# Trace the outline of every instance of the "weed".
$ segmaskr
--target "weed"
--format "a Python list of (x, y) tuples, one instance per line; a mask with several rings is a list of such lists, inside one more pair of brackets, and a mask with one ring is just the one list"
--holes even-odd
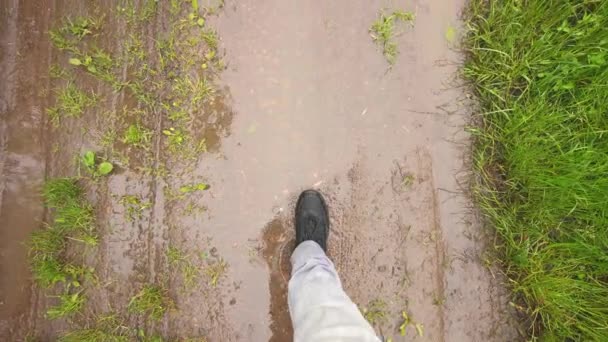
[(195, 107), (214, 93), (214, 89), (211, 85), (206, 78), (202, 78), (195, 80), (189, 77), (184, 78), (176, 79), (173, 86), (173, 92), (178, 96), (183, 99), (189, 99), (191, 104)]
[(152, 131), (144, 127), (137, 123), (135, 124), (131, 124), (127, 129), (124, 134), (122, 141), (124, 143), (132, 146), (146, 149), (149, 148), (150, 140), (152, 135)]
[(64, 27), (60, 29), (70, 34), (80, 40), (81, 39), (97, 30), (101, 27), (101, 19), (89, 17), (76, 17), (75, 19), (67, 18)]
[(151, 202), (147, 201), (142, 201), (138, 196), (132, 195), (125, 195), (120, 199), (119, 203), (126, 207), (126, 219), (131, 222), (137, 219), (142, 219), (143, 211), (151, 207)]
[(91, 35), (101, 27), (102, 18), (82, 17), (73, 18), (67, 18), (63, 20), (61, 27), (49, 31), (49, 34), (51, 41), (55, 47), (61, 50), (66, 50), (76, 52), (77, 50), (76, 45), (86, 36)]
[(66, 281), (67, 275), (63, 269), (63, 264), (56, 256), (50, 255), (42, 257), (41, 255), (37, 255), (31, 258), (31, 269), (34, 279), (38, 285), (44, 288), (49, 288), (53, 286), (57, 283)]
[(173, 303), (167, 295), (167, 291), (157, 286), (148, 284), (144, 286), (140, 292), (133, 297), (131, 299), (128, 305), (128, 311), (139, 314), (145, 314), (150, 318), (157, 321), (161, 319), (169, 307), (173, 305)]
[(47, 109), (47, 113), (49, 116), (52, 123), (57, 126), (63, 117), (68, 117), (75, 118), (80, 117), (85, 110), (93, 105), (97, 102), (97, 98), (92, 94), (88, 94), (77, 88), (73, 82), (68, 82), (66, 87), (57, 92), (57, 96), (56, 105)]
[(402, 311), (401, 313), (402, 319), (403, 320), (399, 327), (399, 331), (401, 336), (406, 336), (406, 330), (409, 325), (413, 325), (418, 336), (423, 337), (424, 333), (424, 328), (423, 324), (415, 322), (411, 317), (406, 311)]
[(129, 0), (123, 5), (117, 6), (117, 10), (118, 14), (125, 17), (127, 21), (127, 23), (132, 25), (147, 22), (153, 18), (156, 13), (158, 4), (158, 0), (149, 0), (143, 1), (143, 5), (138, 8), (135, 5), (133, 0)]
[(112, 163), (105, 161), (97, 162), (96, 154), (92, 151), (86, 151), (84, 155), (82, 156), (81, 160), (83, 165), (88, 172), (95, 178), (102, 176), (106, 176), (110, 174), (114, 168)]
[(376, 299), (369, 302), (367, 306), (363, 308), (362, 312), (364, 317), (371, 325), (375, 325), (379, 323), (384, 322), (387, 318), (387, 310), (386, 303), (380, 299)]
[(118, 136), (116, 131), (113, 127), (108, 127), (101, 137), (100, 141), (100, 145), (105, 148), (108, 149), (112, 149), (116, 140)]
[[(471, 83), (480, 105), (479, 126), (470, 129), (476, 140), (473, 154), (476, 177), (472, 190), (481, 209), (498, 236), (496, 247), (503, 267), (521, 311), (530, 316), (530, 340), (559, 341), (608, 341), (608, 259), (605, 254), (608, 243), (608, 196), (608, 177), (608, 144), (605, 131), (608, 124), (606, 109), (608, 66), (608, 3), (599, 1), (492, 1), (474, 0), (469, 2), (468, 21), (468, 34), (464, 42), (468, 57), (463, 73)], [(531, 31), (523, 27), (537, 27)]]
[(176, 247), (170, 245), (167, 251), (167, 255), (168, 261), (171, 266), (176, 266), (184, 260), (185, 260), (185, 256), (182, 252), (181, 250)]
[(76, 57), (70, 58), (69, 63), (75, 66), (80, 66), (86, 69), (89, 73), (103, 81), (107, 82), (113, 86), (116, 91), (122, 88), (123, 84), (118, 81), (116, 76), (113, 71), (115, 64), (114, 60), (109, 53), (99, 48), (96, 48), (92, 50), (91, 54), (87, 53), (75, 53)]
[(47, 226), (40, 230), (35, 231), (31, 234), (29, 242), (29, 250), (31, 255), (40, 258), (54, 257), (58, 256), (64, 247), (64, 234), (61, 230), (52, 228)]
[(78, 230), (86, 232), (91, 232), (94, 227), (94, 217), (93, 208), (83, 200), (82, 190), (78, 186), (75, 179), (67, 178), (59, 178), (47, 181), (44, 186), (43, 193), (43, 197), (48, 207), (54, 209), (54, 213), (53, 229), (69, 231), (73, 231)]
[(115, 315), (110, 314), (99, 317), (96, 321), (94, 326), (68, 332), (59, 338), (59, 342), (126, 342), (131, 340), (129, 334), (129, 329), (119, 322)]
[(222, 259), (221, 259), (206, 267), (204, 273), (210, 278), (209, 283), (210, 285), (216, 287), (221, 277), (226, 273), (228, 264)]
[(44, 185), (42, 194), (46, 205), (51, 208), (56, 208), (80, 201), (83, 195), (81, 188), (79, 187), (75, 178), (54, 178), (46, 181)]
[(184, 207), (183, 211), (183, 215), (188, 216), (206, 211), (206, 207), (204, 206), (198, 205), (191, 201)]
[(59, 342), (127, 342), (131, 339), (127, 336), (116, 335), (97, 328), (92, 328), (90, 329), (84, 329), (72, 331), (66, 334), (59, 338)]
[(54, 216), (53, 227), (57, 229), (64, 229), (67, 231), (76, 231), (89, 232), (94, 229), (94, 215), (93, 208), (87, 203), (69, 203), (71, 204), (55, 209)]
[(182, 186), (179, 189), (180, 193), (185, 194), (191, 193), (197, 191), (202, 191), (207, 190), (211, 187), (206, 183), (200, 182), (202, 183), (195, 183)]
[(413, 174), (409, 173), (408, 173), (403, 176), (402, 184), (401, 184), (403, 188), (409, 188), (413, 185), (415, 178)]
[(70, 78), (68, 73), (65, 69), (60, 66), (56, 64), (52, 64), (49, 69), (49, 76), (54, 79), (66, 79)]
[(83, 199), (83, 194), (75, 179), (69, 178), (59, 178), (48, 180), (45, 184), (43, 190), (43, 197), (47, 206), (53, 210), (54, 221), (52, 225), (32, 233), (29, 242), (29, 256), (33, 277), (41, 287), (50, 287), (60, 281), (72, 286), (79, 286), (79, 279), (88, 278), (91, 272), (89, 269), (65, 263), (61, 258), (66, 246), (66, 239), (78, 240), (93, 245), (97, 243), (96, 236), (93, 232), (94, 226), (94, 215), (92, 207)]
[(179, 249), (173, 246), (170, 246), (167, 251), (167, 256), (169, 264), (175, 269), (180, 271), (183, 279), (185, 289), (192, 288), (195, 284), (195, 280), (199, 277), (199, 272), (198, 268), (191, 262), (189, 256), (185, 254)]
[(51, 307), (47, 310), (46, 317), (50, 319), (55, 319), (64, 317), (71, 316), (81, 311), (85, 302), (85, 296), (80, 292), (72, 294), (64, 294), (57, 296), (60, 302), (56, 305)]
[(392, 65), (395, 63), (398, 52), (397, 44), (394, 41), (395, 32), (394, 31), (396, 22), (413, 22), (415, 17), (413, 13), (397, 10), (390, 13), (392, 14), (386, 15), (382, 10), (379, 16), (378, 20), (373, 23), (369, 31), (372, 38), (376, 43), (382, 46), (384, 56), (385, 56), (389, 64)]
[(167, 142), (168, 146), (171, 151), (176, 152), (182, 147), (188, 139), (188, 137), (184, 130), (178, 128), (170, 127), (170, 128), (162, 131), (167, 138)]
[(213, 51), (217, 50), (218, 46), (219, 38), (217, 32), (211, 29), (204, 29), (201, 35), (202, 38), (210, 49)]

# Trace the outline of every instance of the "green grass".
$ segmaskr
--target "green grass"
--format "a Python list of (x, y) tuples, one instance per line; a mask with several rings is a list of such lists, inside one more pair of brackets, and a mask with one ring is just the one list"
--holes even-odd
[(34, 250), (40, 251), (46, 253), (45, 251), (59, 245), (58, 241), (61, 241), (69, 233), (76, 234), (76, 240), (79, 235), (81, 241), (93, 244), (95, 224), (95, 217), (93, 208), (85, 199), (82, 191), (75, 178), (55, 178), (47, 181), (44, 186), (42, 193), (45, 203), (51, 210), (53, 218), (51, 227), (36, 232), (32, 235), (31, 244)]
[(125, 217), (127, 221), (132, 222), (138, 219), (141, 219), (145, 210), (150, 208), (152, 204), (150, 201), (145, 201), (134, 195), (125, 195), (120, 199), (119, 203), (125, 207)]
[(125, 130), (122, 141), (126, 144), (132, 146), (141, 148), (148, 149), (150, 144), (153, 132), (150, 130), (137, 123), (136, 124), (132, 124)]
[(83, 307), (85, 302), (85, 296), (80, 292), (72, 294), (68, 294), (68, 293), (57, 296), (59, 303), (56, 305), (51, 307), (47, 310), (46, 317), (50, 319), (56, 319), (68, 316), (72, 316), (81, 311)]
[(368, 305), (361, 310), (364, 317), (371, 325), (375, 325), (383, 322), (387, 320), (388, 311), (386, 303), (380, 299), (376, 299), (369, 302)]
[(194, 265), (190, 259), (190, 256), (178, 248), (174, 246), (170, 246), (166, 253), (169, 265), (182, 276), (183, 286), (186, 289), (192, 289), (196, 285), (196, 281), (200, 274), (199, 268)]
[(530, 318), (530, 337), (546, 341), (608, 341), (608, 181), (608, 113), (606, 101), (608, 97), (608, 3), (604, 1), (533, 0), (524, 2), (512, 0), (500, 1), (472, 0), (469, 5), (468, 20), (469, 32), (464, 44), (468, 57), (463, 73), (471, 82), (480, 104), (479, 127), (471, 129), (476, 139), (474, 158), (477, 180), (473, 190), (479, 204), (500, 238), (496, 246), (515, 296)]
[(49, 288), (60, 282), (65, 282), (68, 276), (63, 267), (63, 263), (57, 257), (50, 255), (43, 257), (39, 255), (37, 257), (33, 258), (30, 263), (32, 272), (34, 279), (39, 286), (43, 288)]
[(158, 321), (163, 317), (165, 313), (173, 304), (172, 300), (168, 296), (166, 290), (158, 286), (148, 284), (144, 286), (140, 292), (131, 298), (128, 307), (129, 312), (146, 315), (153, 320)]
[(44, 288), (49, 288), (60, 282), (64, 282), (68, 286), (79, 286), (82, 280), (91, 278), (92, 270), (81, 266), (75, 266), (65, 260), (65, 251), (69, 240), (77, 241), (92, 245), (97, 244), (97, 237), (94, 232), (95, 220), (93, 209), (84, 198), (83, 192), (75, 178), (55, 178), (47, 181), (43, 186), (42, 195), (46, 206), (51, 209), (52, 223), (32, 233), (28, 242), (30, 265), (33, 277), (37, 284)]
[(100, 329), (93, 328), (91, 329), (84, 329), (72, 331), (59, 338), (59, 342), (127, 342), (131, 339), (127, 336), (116, 335), (105, 331)]
[(382, 47), (383, 53), (389, 64), (392, 65), (395, 63), (398, 52), (398, 47), (394, 40), (396, 35), (395, 28), (396, 23), (401, 22), (413, 22), (415, 17), (413, 13), (400, 10), (396, 10), (391, 13), (387, 14), (381, 11), (377, 20), (372, 25), (369, 31), (374, 42)]
[(49, 116), (52, 123), (57, 126), (60, 122), (62, 118), (68, 117), (73, 118), (79, 118), (85, 110), (97, 103), (97, 99), (93, 94), (89, 94), (79, 89), (73, 82), (69, 82), (66, 86), (57, 92), (56, 105), (47, 109), (47, 113)]
[(214, 287), (218, 284), (221, 278), (225, 275), (227, 271), (228, 265), (223, 259), (219, 259), (205, 268), (204, 272), (209, 279), (209, 284)]
[(98, 317), (94, 325), (85, 327), (81, 329), (70, 331), (58, 338), (59, 342), (125, 342), (134, 340), (130, 336), (133, 330), (123, 325), (123, 323), (119, 321), (116, 314), (108, 314)]
[(55, 47), (61, 50), (67, 50), (73, 52), (77, 51), (76, 45), (84, 38), (97, 32), (101, 26), (102, 20), (101, 18), (86, 17), (80, 17), (70, 18), (68, 17), (63, 20), (60, 27), (58, 27), (49, 31), (50, 40)]
[(42, 194), (46, 204), (50, 208), (57, 208), (68, 204), (69, 203), (80, 201), (83, 194), (82, 190), (77, 183), (76, 178), (55, 178), (47, 181), (44, 185)]

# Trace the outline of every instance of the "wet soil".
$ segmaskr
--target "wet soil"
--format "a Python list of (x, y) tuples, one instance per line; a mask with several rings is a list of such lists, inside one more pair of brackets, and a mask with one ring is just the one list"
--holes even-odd
[[(156, 132), (152, 148), (146, 155), (133, 154), (129, 166), (117, 163), (117, 171), (104, 180), (87, 183), (88, 196), (96, 208), (101, 239), (98, 247), (76, 256), (96, 269), (100, 284), (90, 289), (86, 313), (74, 322), (45, 320), (44, 313), (51, 299), (31, 284), (25, 242), (30, 232), (40, 227), (46, 216), (38, 193), (44, 178), (77, 174), (72, 156), (99, 147), (99, 133), (107, 123), (105, 113), (120, 110), (134, 99), (80, 77), (81, 83), (96, 90), (105, 100), (78, 120), (68, 120), (60, 131), (52, 128), (44, 109), (53, 102), (48, 67), (66, 57), (51, 48), (47, 32), (62, 16), (104, 11), (110, 36), (127, 30), (112, 13), (115, 1), (104, 1), (95, 8), (82, 2), (4, 0), (2, 7), (0, 107), (0, 261), (0, 339), (22, 341), (27, 335), (50, 341), (74, 326), (82, 326), (101, 313), (120, 312), (129, 326), (157, 333), (171, 340), (204, 337), (211, 341), (291, 341), (292, 330), (286, 303), (290, 251), (293, 245), (292, 207), (300, 191), (315, 187), (325, 194), (331, 213), (329, 252), (337, 267), (346, 291), (362, 309), (375, 300), (385, 302), (386, 318), (375, 324), (378, 334), (394, 340), (461, 341), (517, 341), (516, 324), (508, 309), (508, 296), (495, 274), (483, 265), (486, 237), (466, 192), (469, 138), (464, 129), (470, 114), (466, 90), (456, 76), (462, 57), (445, 38), (447, 27), (458, 27), (463, 2), (427, 1), (228, 1), (220, 14), (207, 19), (219, 33), (227, 67), (218, 80), (218, 93), (191, 122), (199, 137), (207, 138), (207, 151), (189, 162), (173, 158), (161, 139), (166, 124), (161, 113), (154, 113), (144, 122)], [(391, 69), (367, 32), (381, 8), (399, 8), (416, 12), (415, 22), (396, 37), (400, 53)], [(149, 322), (124, 311), (127, 304), (143, 283), (164, 283), (176, 305), (160, 322)], [(187, 252), (195, 266), (202, 270), (224, 263), (228, 266), (215, 287), (203, 272), (194, 287), (185, 286), (183, 275), (167, 262), (166, 250), (173, 245)], [(150, 204), (137, 217), (128, 219), (128, 206), (120, 199), (131, 194)], [(196, 182), (210, 183), (210, 189), (176, 200), (171, 191)], [(148, 43), (168, 25), (159, 14), (146, 25)], [(411, 325), (402, 337), (399, 333), (403, 311), (424, 327), (422, 338)], [(121, 51), (121, 42), (106, 38), (106, 49)]]

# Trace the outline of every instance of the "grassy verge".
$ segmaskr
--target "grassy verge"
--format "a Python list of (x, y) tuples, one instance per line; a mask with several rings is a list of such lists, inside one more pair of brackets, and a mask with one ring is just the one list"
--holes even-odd
[(608, 3), (604, 1), (531, 0), (527, 1), (506, 0), (502, 1), (470, 0), (468, 17), (469, 33), (465, 41), (469, 58), (463, 71), (473, 86), (481, 106), (480, 126), (473, 131), (477, 139), (474, 155), (478, 180), (475, 185), (475, 193), (484, 213), (495, 228), (499, 237), (497, 246), (516, 297), (525, 304), (522, 308), (530, 318), (530, 335), (545, 341), (582, 340), (608, 341), (608, 32)]

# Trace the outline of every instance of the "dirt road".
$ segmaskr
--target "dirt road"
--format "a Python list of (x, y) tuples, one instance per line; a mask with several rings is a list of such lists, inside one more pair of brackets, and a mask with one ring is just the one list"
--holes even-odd
[[(219, 34), (227, 68), (217, 78), (218, 90), (207, 110), (200, 113), (198, 133), (206, 138), (208, 151), (189, 163), (171, 159), (171, 153), (161, 149), (166, 121), (159, 112), (143, 119), (156, 133), (149, 160), (137, 155), (105, 180), (89, 184), (88, 194), (97, 209), (101, 239), (99, 246), (81, 258), (96, 269), (101, 281), (91, 292), (85, 318), (111, 310), (120, 312), (140, 285), (147, 282), (166, 283), (177, 307), (157, 323), (149, 323), (124, 312), (125, 319), (131, 326), (144, 327), (168, 338), (205, 337), (210, 341), (290, 341), (292, 331), (285, 300), (293, 233), (291, 219), (295, 199), (302, 189), (318, 188), (328, 197), (332, 227), (329, 251), (339, 270), (346, 291), (362, 309), (380, 314), (374, 323), (379, 334), (394, 341), (409, 340), (444, 341), (513, 341), (517, 335), (505, 308), (507, 300), (497, 278), (483, 265), (484, 236), (466, 194), (468, 137), (464, 129), (470, 114), (467, 97), (456, 76), (461, 57), (454, 49), (445, 32), (458, 27), (462, 1), (320, 1), (228, 0), (220, 13), (207, 19)], [(18, 340), (30, 332), (46, 341), (69, 329), (74, 322), (45, 320), (43, 311), (50, 299), (30, 284), (24, 240), (40, 226), (45, 214), (38, 193), (44, 177), (74, 175), (73, 156), (100, 145), (93, 139), (104, 125), (104, 110), (116, 111), (132, 101), (128, 97), (98, 85), (95, 89), (105, 97), (100, 106), (78, 120), (68, 121), (61, 130), (51, 129), (44, 111), (50, 104), (48, 66), (62, 57), (51, 48), (46, 32), (61, 16), (89, 12), (85, 4), (41, 1), (34, 4), (12, 0), (2, 6), (2, 152), (0, 156), (1, 273), (0, 334), (4, 340)], [(194, 290), (182, 291), (183, 280), (172, 272), (165, 255), (168, 246), (177, 246), (194, 254), (201, 252), (201, 268), (224, 261), (227, 266), (216, 287), (204, 280)], [(400, 27), (396, 40), (400, 52), (392, 69), (367, 32), (383, 7), (415, 12), (413, 25)], [(166, 190), (204, 180), (211, 188), (188, 202), (175, 202)], [(119, 199), (134, 194), (150, 203), (134, 221), (125, 220), (126, 204)], [(159, 15), (144, 29), (150, 37), (166, 28), (166, 21)], [(112, 33), (126, 30), (110, 12), (106, 18)], [(399, 331), (404, 311), (412, 319), (403, 338)], [(120, 52), (120, 44), (107, 38), (108, 49)], [(163, 166), (163, 174), (140, 170)], [(109, 11), (117, 6), (110, 1), (101, 5)]]

